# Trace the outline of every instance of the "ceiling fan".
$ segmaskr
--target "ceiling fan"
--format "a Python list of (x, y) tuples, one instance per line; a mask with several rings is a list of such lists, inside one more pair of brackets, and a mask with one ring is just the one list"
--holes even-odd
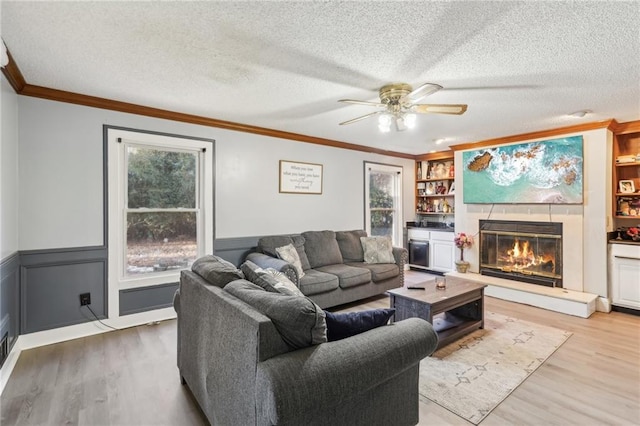
[(341, 125), (347, 125), (379, 114), (378, 126), (380, 131), (389, 133), (392, 121), (395, 125), (397, 130), (401, 131), (414, 126), (416, 117), (414, 113), (424, 114), (428, 113), (462, 115), (467, 109), (467, 104), (417, 104), (419, 100), (442, 89), (441, 85), (430, 83), (425, 83), (414, 90), (408, 83), (395, 83), (386, 85), (379, 89), (380, 102), (374, 102), (346, 99), (338, 100), (340, 102), (385, 108), (374, 112), (339, 123)]

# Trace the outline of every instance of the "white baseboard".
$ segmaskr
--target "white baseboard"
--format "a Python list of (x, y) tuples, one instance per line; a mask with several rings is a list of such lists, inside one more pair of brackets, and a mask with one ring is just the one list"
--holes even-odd
[[(93, 321), (85, 323), (64, 327), (21, 335), (17, 339), (5, 362), (0, 370), (0, 394), (1, 394), (17, 362), (22, 351), (42, 346), (113, 331), (116, 331), (105, 326), (98, 321)], [(102, 320), (103, 323), (117, 329), (122, 329), (141, 325), (159, 321), (174, 319), (177, 317), (174, 308), (165, 308), (134, 314), (124, 316), (113, 319), (106, 319)]]

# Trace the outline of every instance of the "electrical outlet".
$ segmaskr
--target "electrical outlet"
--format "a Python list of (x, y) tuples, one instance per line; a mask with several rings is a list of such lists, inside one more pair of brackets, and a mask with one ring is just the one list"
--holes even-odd
[(83, 293), (79, 295), (80, 299), (80, 306), (90, 305), (91, 303), (91, 298), (90, 293)]

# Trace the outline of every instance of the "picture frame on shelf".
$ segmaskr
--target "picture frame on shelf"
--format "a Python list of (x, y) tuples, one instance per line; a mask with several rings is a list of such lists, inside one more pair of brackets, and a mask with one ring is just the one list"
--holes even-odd
[(435, 190), (435, 194), (442, 195), (447, 194), (448, 192), (448, 185), (446, 181), (438, 181), (436, 184)]
[(455, 182), (452, 182), (450, 186), (448, 194), (455, 194)]
[(622, 193), (635, 193), (635, 189), (634, 182), (633, 180), (620, 180), (619, 183), (619, 192)]
[(435, 193), (435, 186), (433, 182), (429, 182), (426, 187), (425, 194), (428, 195), (434, 195)]

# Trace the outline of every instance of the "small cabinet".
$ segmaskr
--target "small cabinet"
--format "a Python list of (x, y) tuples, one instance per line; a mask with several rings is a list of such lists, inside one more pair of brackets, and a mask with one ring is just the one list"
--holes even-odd
[(441, 272), (449, 272), (454, 270), (455, 264), (455, 255), (454, 234), (450, 232), (437, 232), (431, 232), (430, 247), (430, 251), (431, 255), (430, 260), (431, 269)]
[(610, 282), (612, 302), (613, 305), (632, 309), (640, 310), (640, 245), (624, 244), (610, 244)]

